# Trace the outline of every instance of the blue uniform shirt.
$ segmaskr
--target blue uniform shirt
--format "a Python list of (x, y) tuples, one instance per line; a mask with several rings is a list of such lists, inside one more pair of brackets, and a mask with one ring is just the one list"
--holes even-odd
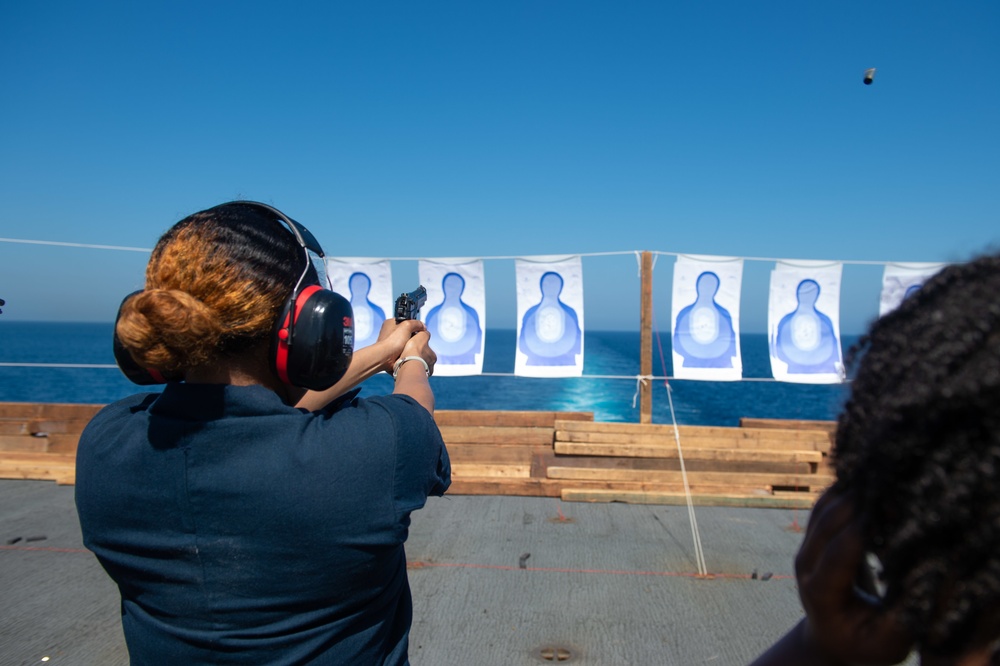
[(162, 394), (135, 395), (104, 408), (85, 429), (78, 448), (76, 500), (84, 541), (120, 588), (124, 632), (132, 664), (406, 664), (412, 606), (403, 553), (411, 511), (421, 508), (429, 495), (441, 495), (450, 484), (450, 460), (432, 416), (410, 397), (393, 395), (358, 400), (353, 396), (314, 414), (285, 405), (274, 392), (259, 386), (168, 384)]

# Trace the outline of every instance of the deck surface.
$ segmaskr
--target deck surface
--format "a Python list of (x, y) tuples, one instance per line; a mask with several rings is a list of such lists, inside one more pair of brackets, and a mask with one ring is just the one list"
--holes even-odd
[[(728, 666), (746, 664), (801, 617), (792, 564), (808, 515), (803, 509), (696, 507), (696, 518), (711, 579), (697, 578), (691, 526), (685, 506), (567, 503), (555, 498), (496, 496), (435, 497), (414, 516), (407, 551), (415, 607), (409, 658), (414, 666), (501, 666), (554, 663), (604, 665), (659, 664)], [(73, 487), (42, 481), (4, 480), (0, 482), (0, 649), (5, 665), (60, 664), (114, 666), (128, 663), (120, 626), (117, 591), (91, 554), (83, 549), (73, 501)]]

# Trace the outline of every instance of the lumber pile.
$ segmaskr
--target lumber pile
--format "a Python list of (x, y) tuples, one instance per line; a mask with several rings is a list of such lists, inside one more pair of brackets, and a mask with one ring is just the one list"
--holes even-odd
[(554, 446), (555, 462), (547, 468), (548, 478), (562, 481), (561, 498), (568, 501), (617, 501), (633, 503), (676, 504), (686, 502), (684, 479), (697, 505), (809, 507), (833, 479), (828, 460), (833, 434), (828, 424), (822, 422), (814, 427), (780, 427), (781, 423), (755, 423), (756, 427), (681, 426), (675, 431), (674, 426), (625, 423), (588, 423), (557, 421)]
[(437, 410), (434, 415), (450, 455), (452, 466), (452, 484), (448, 494), (481, 495), (558, 496), (562, 485), (546, 476), (547, 465), (554, 459), (553, 445), (557, 420), (576, 422), (593, 422), (593, 414), (589, 412), (459, 410)]
[[(594, 422), (591, 413), (476, 411), (439, 411), (435, 414), (452, 460), (452, 494), (514, 495), (559, 497), (567, 501), (615, 501), (633, 503), (677, 504), (686, 501), (682, 458), (688, 486), (697, 505), (808, 507), (834, 479), (827, 463), (836, 424), (815, 421), (790, 423), (756, 419), (738, 427), (681, 426), (676, 435), (672, 426), (643, 424)], [(682, 444), (678, 454), (677, 436)]]
[(0, 402), (0, 478), (50, 480), (63, 484), (73, 484), (75, 480), (75, 454), (80, 435), (84, 427), (103, 405), (87, 404), (65, 404)]
[(828, 433), (832, 436), (836, 431), (837, 425), (836, 421), (805, 420), (801, 419), (771, 419), (742, 417), (739, 422), (740, 427), (753, 428), (789, 429), (798, 430), (806, 429), (811, 430), (821, 430)]
[[(834, 478), (827, 462), (836, 426), (833, 422), (743, 419), (738, 427), (680, 426), (676, 431), (669, 425), (594, 422), (591, 412), (439, 410), (434, 414), (452, 460), (452, 484), (449, 495), (510, 495), (558, 497), (568, 501), (674, 504), (686, 502), (684, 478), (697, 505), (809, 507)], [(75, 483), (75, 454), (81, 431), (102, 405), (0, 403), (0, 478), (50, 480), (63, 484)]]

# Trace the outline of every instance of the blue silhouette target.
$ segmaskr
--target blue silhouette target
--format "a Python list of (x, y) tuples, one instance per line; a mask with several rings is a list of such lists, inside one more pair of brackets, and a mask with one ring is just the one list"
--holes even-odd
[(729, 312), (715, 301), (721, 282), (717, 274), (706, 270), (698, 276), (696, 283), (696, 301), (678, 312), (673, 339), (674, 350), (683, 358), (683, 367), (712, 368), (732, 368), (737, 352), (735, 332)]
[(815, 280), (805, 279), (800, 282), (796, 290), (797, 304), (796, 309), (782, 318), (778, 324), (776, 338), (774, 344), (776, 357), (787, 364), (789, 373), (802, 374), (837, 373), (840, 360), (840, 348), (831, 319), (816, 307), (820, 292), (820, 286)]
[(459, 273), (449, 272), (442, 277), (443, 301), (429, 311), (424, 323), (431, 335), (431, 345), (437, 355), (437, 362), (441, 364), (455, 364), (466, 365), (475, 363), (475, 356), (480, 350), (483, 333), (476, 310), (463, 301), (461, 297), (465, 289), (465, 280)]
[(349, 278), (348, 283), (350, 294), (349, 300), (353, 308), (355, 340), (355, 350), (368, 346), (377, 341), (379, 331), (386, 317), (383, 310), (369, 299), (372, 282), (370, 276), (363, 272), (354, 272)]
[(541, 297), (539, 303), (529, 308), (522, 319), (518, 348), (526, 357), (525, 365), (546, 366), (571, 366), (577, 363), (576, 357), (582, 351), (582, 334), (577, 315), (574, 309), (562, 302), (559, 297), (563, 289), (564, 281), (561, 275), (556, 272), (550, 271), (543, 274), (539, 282)]

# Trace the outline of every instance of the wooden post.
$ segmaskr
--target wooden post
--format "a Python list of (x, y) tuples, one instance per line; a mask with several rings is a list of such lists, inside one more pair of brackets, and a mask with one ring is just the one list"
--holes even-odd
[[(640, 374), (646, 377), (652, 376), (652, 253), (644, 250), (641, 255), (641, 341)], [(652, 423), (652, 382), (648, 379), (640, 382), (640, 422), (645, 424)]]

